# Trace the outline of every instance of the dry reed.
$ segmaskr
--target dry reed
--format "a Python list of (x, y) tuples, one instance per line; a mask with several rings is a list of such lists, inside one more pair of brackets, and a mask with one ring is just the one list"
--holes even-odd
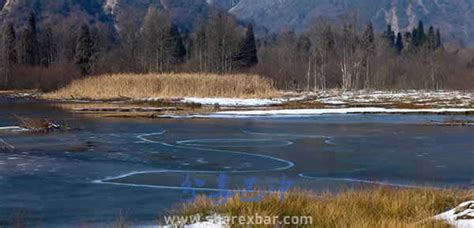
[[(338, 193), (329, 193), (317, 194), (309, 192), (295, 190), (286, 194), (283, 202), (280, 201), (280, 194), (269, 194), (261, 202), (251, 203), (241, 201), (241, 196), (237, 195), (227, 201), (226, 205), (214, 205), (212, 200), (204, 196), (198, 197), (194, 203), (179, 205), (174, 211), (179, 215), (193, 215), (197, 214), (206, 215), (215, 213), (230, 216), (251, 216), (257, 214), (261, 216), (277, 216), (281, 219), (285, 216), (311, 216), (313, 220), (311, 227), (414, 227), (450, 227), (442, 222), (429, 219), (433, 216), (456, 206), (461, 202), (468, 200), (472, 195), (473, 191), (418, 189), (396, 189), (384, 187), (373, 187), (375, 188), (346, 191)], [(273, 227), (261, 225), (256, 227)], [(232, 227), (240, 227), (234, 223)]]
[(144, 75), (124, 74), (106, 75), (91, 77), (74, 81), (67, 86), (57, 91), (44, 95), (45, 98), (52, 99), (75, 99), (98, 100), (125, 99), (160, 98), (189, 97), (269, 97), (275, 94), (273, 84), (270, 80), (254, 75), (246, 75), (242, 74), (232, 75), (196, 74), (168, 73), (170, 74), (150, 74)]

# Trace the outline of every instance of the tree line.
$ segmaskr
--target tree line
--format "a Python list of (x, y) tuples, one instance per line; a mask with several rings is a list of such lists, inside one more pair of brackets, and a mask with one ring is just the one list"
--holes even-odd
[(466, 60), (474, 53), (463, 54), (467, 50), (448, 51), (442, 43), (441, 31), (431, 26), (426, 30), (421, 20), (413, 31), (396, 33), (389, 24), (383, 33), (377, 33), (371, 21), (361, 30), (353, 16), (336, 22), (319, 18), (304, 32), (285, 31), (278, 34), (270, 34), (256, 39), (252, 24), (242, 24), (230, 15), (216, 11), (209, 12), (208, 18), (191, 32), (181, 28), (171, 20), (168, 13), (151, 6), (141, 23), (129, 17), (115, 32), (100, 24), (82, 23), (78, 28), (77, 23), (64, 23), (52, 24), (44, 21), (38, 26), (36, 14), (31, 14), (25, 25), (18, 27), (8, 22), (3, 24), (0, 48), (0, 88), (38, 88), (46, 90), (55, 89), (76, 78), (103, 73), (204, 72), (226, 74), (239, 72), (256, 73), (272, 78), (279, 89), (304, 91), (323, 90), (335, 88), (346, 90), (369, 89), (439, 89), (452, 88), (461, 89), (472, 88), (472, 82), (462, 83), (474, 75), (472, 63)]
[(465, 65), (473, 55), (472, 51), (451, 47), (445, 48), (442, 42), (441, 31), (432, 26), (425, 30), (422, 20), (413, 31), (395, 33), (389, 24), (383, 33), (377, 34), (371, 21), (360, 30), (355, 19), (351, 17), (336, 23), (320, 18), (306, 31), (302, 33), (296, 33), (292, 31), (285, 32), (279, 35), (265, 38), (259, 47), (260, 67), (259, 71), (271, 75), (281, 88), (292, 90), (324, 90), (332, 88), (340, 88), (346, 90), (371, 89), (473, 89), (474, 72)]

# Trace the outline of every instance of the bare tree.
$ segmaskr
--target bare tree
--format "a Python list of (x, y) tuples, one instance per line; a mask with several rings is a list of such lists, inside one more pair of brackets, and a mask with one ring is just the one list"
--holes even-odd
[(213, 12), (210, 17), (206, 32), (207, 47), (208, 59), (207, 63), (211, 72), (218, 73), (231, 73), (234, 69), (234, 62), (232, 57), (239, 47), (240, 36), (237, 31), (237, 27), (235, 19), (228, 15), (217, 12)]
[(164, 72), (168, 70), (170, 63), (170, 57), (169, 48), (167, 48), (168, 41), (169, 31), (171, 24), (169, 17), (164, 11), (159, 11), (154, 7), (150, 7), (145, 17), (144, 24), (142, 30), (143, 46), (144, 48), (143, 53), (145, 53), (145, 59), (143, 60), (145, 64), (146, 71), (157, 72)]
[(355, 20), (351, 19), (344, 22), (342, 26), (342, 31), (338, 35), (337, 43), (336, 47), (339, 49), (338, 53), (340, 53), (339, 62), (340, 69), (341, 73), (342, 82), (342, 86), (341, 86), (343, 90), (349, 90), (357, 88), (360, 81), (360, 76), (362, 65), (362, 60), (359, 45), (359, 38), (357, 32), (356, 24)]
[(325, 91), (327, 88), (327, 84), (328, 70), (327, 70), (330, 60), (334, 53), (335, 43), (335, 39), (332, 26), (329, 22), (320, 17), (310, 31), (311, 40), (314, 45), (312, 47), (312, 56), (315, 63), (314, 72), (314, 90), (320, 89)]

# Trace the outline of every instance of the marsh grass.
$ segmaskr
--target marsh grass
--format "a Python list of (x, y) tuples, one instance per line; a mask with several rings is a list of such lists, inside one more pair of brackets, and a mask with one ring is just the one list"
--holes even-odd
[(41, 118), (26, 117), (15, 115), (14, 115), (17, 120), (20, 124), (21, 127), (27, 129), (31, 132), (46, 132), (50, 129), (48, 129), (49, 122), (47, 119)]
[[(344, 191), (337, 193), (324, 193), (318, 194), (305, 191), (295, 190), (285, 194), (284, 202), (280, 202), (280, 194), (269, 194), (262, 201), (255, 203), (241, 202), (241, 196), (237, 195), (227, 201), (226, 205), (214, 205), (209, 197), (199, 196), (194, 203), (178, 205), (173, 211), (175, 215), (193, 215), (197, 214), (206, 215), (215, 213), (223, 215), (238, 216), (243, 215), (280, 216), (310, 216), (314, 219), (311, 227), (358, 227), (362, 228), (371, 227), (450, 227), (442, 222), (429, 219), (433, 216), (456, 206), (460, 203), (474, 197), (470, 191), (419, 189), (396, 189), (384, 187), (374, 187), (374, 188)], [(232, 227), (238, 227), (235, 223)]]
[(168, 73), (170, 74), (149, 74), (145, 75), (125, 74), (105, 75), (86, 78), (74, 81), (67, 86), (54, 92), (43, 95), (48, 99), (74, 99), (97, 100), (130, 99), (157, 98), (190, 97), (268, 97), (272, 96), (276, 93), (272, 81), (255, 75), (246, 75), (242, 74), (230, 75), (200, 74)]

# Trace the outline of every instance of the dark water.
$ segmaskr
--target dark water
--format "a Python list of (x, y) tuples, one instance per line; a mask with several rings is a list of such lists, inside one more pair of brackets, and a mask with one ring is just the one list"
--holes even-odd
[(0, 127), (18, 124), (13, 114), (27, 116), (47, 117), (65, 122), (75, 130), (48, 134), (0, 133), (0, 138), (16, 147), (15, 151), (6, 150), (0, 151), (0, 225), (7, 224), (19, 215), (31, 224), (55, 226), (112, 223), (120, 214), (137, 223), (152, 222), (160, 218), (172, 205), (192, 197), (193, 193), (217, 194), (220, 189), (244, 189), (251, 183), (253, 187), (271, 190), (291, 181), (293, 185), (318, 191), (382, 184), (397, 187), (416, 187), (423, 186), (472, 188), (474, 183), (474, 128), (467, 126), (435, 126), (428, 123), (457, 119), (474, 119), (466, 116), (372, 115), (325, 115), (301, 118), (204, 119), (163, 119), (147, 120), (125, 119), (121, 120), (101, 119), (90, 119), (70, 114), (39, 104), (8, 104), (4, 101), (0, 106)]

